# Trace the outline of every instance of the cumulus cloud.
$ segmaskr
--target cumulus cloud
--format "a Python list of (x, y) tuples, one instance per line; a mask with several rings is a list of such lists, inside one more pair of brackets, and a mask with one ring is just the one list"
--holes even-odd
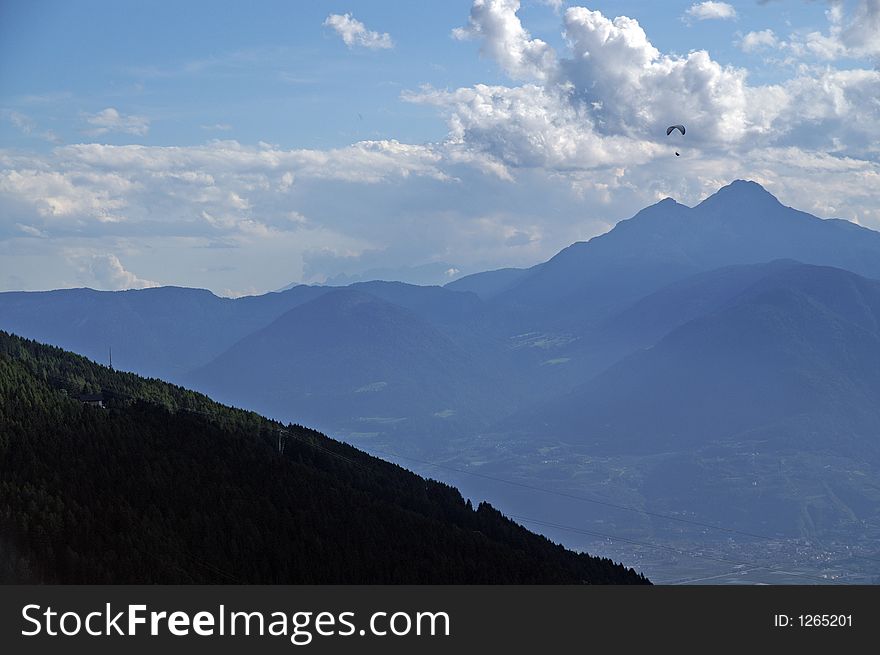
[[(610, 19), (600, 12), (573, 6), (563, 16), (564, 35), (569, 48), (568, 57), (560, 57), (548, 46), (530, 51), (531, 39), (515, 15), (520, 3), (510, 0), (474, 0), (468, 35), (483, 38), (483, 51), (495, 57), (499, 67), (515, 80), (526, 78), (528, 83), (518, 87), (478, 85), (453, 91), (428, 89), (403, 95), (408, 101), (434, 104), (447, 112), (452, 142), (467, 144), (486, 158), (506, 167), (541, 166), (562, 170), (624, 165), (633, 161), (647, 161), (663, 151), (663, 128), (674, 121), (688, 123), (688, 144), (706, 149), (745, 149), (798, 142), (809, 130), (811, 139), (830, 148), (836, 135), (854, 154), (876, 152), (878, 135), (877, 104), (869, 98), (879, 90), (877, 70), (839, 71), (801, 67), (794, 77), (780, 84), (750, 85), (746, 69), (719, 64), (703, 49), (682, 56), (662, 53), (654, 46), (637, 20), (623, 16)], [(768, 30), (744, 36), (743, 48), (754, 48), (774, 43), (775, 35)], [(845, 119), (858, 116), (860, 121), (847, 123)]]
[(84, 132), (90, 136), (99, 136), (111, 132), (125, 133), (142, 136), (147, 134), (150, 122), (148, 118), (141, 116), (121, 114), (118, 110), (112, 107), (108, 107), (94, 114), (84, 114), (84, 120), (90, 127)]
[(880, 0), (859, 0), (851, 20), (841, 29), (839, 39), (850, 56), (862, 56), (873, 57), (880, 56)]
[[(735, 177), (757, 177), (757, 162), (766, 162), (759, 177), (784, 197), (788, 189), (799, 189), (791, 198), (823, 215), (835, 215), (821, 199), (831, 184), (828, 164), (846, 159), (849, 173), (835, 169), (834, 177), (843, 180), (857, 168), (859, 181), (875, 179), (880, 144), (880, 71), (871, 68), (842, 70), (801, 65), (790, 79), (775, 84), (751, 85), (745, 68), (721, 65), (702, 49), (683, 55), (665, 54), (655, 47), (637, 20), (623, 16), (612, 18), (582, 7), (570, 7), (563, 16), (563, 35), (569, 50), (562, 56), (542, 42), (537, 48), (516, 14), (520, 3), (508, 0), (474, 0), (469, 28), (457, 32), (457, 36), (483, 39), (482, 48), (512, 80), (526, 82), (517, 86), (479, 84), (452, 90), (427, 87), (402, 95), (408, 101), (436, 106), (446, 115), (450, 130), (446, 150), (479, 154), (484, 166), (493, 165), (501, 178), (522, 183), (524, 171), (534, 169), (569, 180), (571, 188), (598, 203), (611, 203), (632, 194), (647, 200), (672, 195), (684, 201), (695, 201)], [(664, 128), (675, 121), (689, 126), (683, 159), (677, 160), (674, 173), (654, 164), (670, 154)], [(877, 225), (877, 212), (864, 202), (864, 191), (861, 200), (836, 205), (837, 214)], [(746, 49), (783, 46), (771, 30), (747, 34), (740, 46)], [(525, 241), (521, 227), (519, 233), (497, 232), (507, 243)], [(677, 176), (686, 176), (695, 183), (683, 183)], [(807, 156), (812, 152), (823, 152), (822, 158)], [(814, 189), (801, 182), (813, 178)], [(880, 191), (869, 194), (880, 200)]]
[(358, 46), (370, 49), (388, 49), (393, 48), (393, 42), (389, 33), (384, 33), (368, 30), (364, 24), (353, 17), (349, 12), (345, 14), (331, 14), (324, 20), (324, 25), (333, 29), (342, 39), (345, 44), (350, 48)]
[(504, 71), (514, 79), (535, 79), (544, 80), (554, 77), (556, 54), (549, 45), (540, 39), (533, 39), (529, 33), (522, 25), (517, 15), (520, 5), (519, 0), (475, 0), (471, 9), (468, 27), (455, 28), (452, 33), (455, 39), (481, 38), (483, 42), (482, 52), (497, 61)]
[(734, 19), (738, 16), (733, 6), (725, 2), (721, 2), (712, 0), (702, 2), (693, 4), (685, 13), (685, 19), (706, 20), (727, 20)]
[(49, 219), (70, 217), (95, 219), (102, 222), (116, 220), (118, 210), (125, 206), (124, 195), (132, 189), (132, 183), (124, 177), (113, 172), (99, 173), (83, 170), (76, 172), (49, 170), (48, 162), (32, 159), (29, 164), (38, 164), (39, 168), (28, 168), (0, 170), (0, 197), (12, 198), (33, 208), (38, 216)]
[(500, 67), (514, 79), (529, 78), (533, 82), (519, 87), (481, 86), (449, 92), (429, 90), (404, 96), (410, 101), (432, 103), (448, 110), (452, 140), (471, 142), (486, 155), (512, 166), (533, 165), (586, 168), (648, 159), (657, 152), (657, 136), (668, 123), (686, 120), (694, 133), (691, 139), (706, 144), (727, 144), (768, 132), (784, 101), (777, 89), (748, 87), (745, 70), (719, 64), (705, 51), (694, 51), (685, 56), (662, 55), (653, 45), (638, 21), (627, 17), (607, 18), (602, 13), (579, 7), (568, 8), (563, 17), (564, 35), (570, 48), (570, 57), (561, 59), (545, 44), (536, 49), (516, 16), (518, 2), (475, 0), (469, 34), (483, 38), (483, 51), (495, 55)]
[(739, 47), (746, 53), (750, 53), (762, 50), (767, 48), (772, 49), (779, 46), (779, 41), (771, 28), (758, 31), (751, 31), (744, 35), (739, 43)]
[(99, 224), (118, 223), (114, 231), (148, 225), (153, 233), (175, 234), (194, 229), (194, 224), (206, 225), (218, 233), (265, 235), (260, 223), (282, 230), (299, 229), (306, 220), (289, 206), (288, 194), (299, 185), (312, 186), (320, 183), (369, 185), (420, 176), (441, 181), (453, 180), (443, 168), (443, 154), (430, 147), (404, 144), (394, 141), (368, 141), (333, 150), (286, 150), (267, 145), (245, 146), (235, 141), (215, 141), (201, 146), (169, 147), (126, 145), (79, 144), (56, 148), (50, 155), (8, 156), (0, 159), (0, 208), (6, 207), (8, 212), (28, 212), (33, 219), (58, 231), (100, 231)]
[(594, 129), (593, 118), (582, 103), (572, 103), (567, 94), (541, 86), (531, 84), (513, 88), (502, 86), (477, 85), (452, 91), (425, 89), (420, 93), (407, 97), (413, 102), (435, 105), (449, 112), (450, 122), (449, 149), (457, 146), (472, 152), (476, 150), (486, 163), (496, 161), (501, 178), (512, 179), (508, 168), (537, 167), (550, 169), (583, 168), (622, 164), (630, 161), (649, 158), (655, 150), (654, 144), (620, 135), (599, 136)]
[(880, 57), (880, 0), (857, 0), (849, 14), (845, 11), (847, 7), (841, 0), (830, 0), (830, 7), (825, 11), (829, 27), (824, 31), (792, 32), (785, 41), (780, 41), (774, 45), (792, 57), (799, 60), (812, 58), (829, 61), (845, 58), (857, 59), (861, 58), (874, 59)]
[[(41, 262), (53, 262), (50, 248), (65, 240), (92, 253), (111, 252), (149, 262), (137, 248), (186, 254), (165, 258), (163, 268), (139, 270), (141, 275), (222, 289), (277, 289), (294, 280), (313, 281), (380, 268), (402, 268), (428, 262), (453, 262), (460, 273), (539, 262), (573, 241), (601, 233), (647, 204), (669, 195), (691, 205), (734, 178), (756, 179), (788, 204), (825, 216), (838, 216), (880, 229), (880, 70), (857, 61), (837, 69), (831, 62), (806, 59), (774, 84), (754, 83), (745, 68), (721, 64), (704, 49), (678, 54), (661, 51), (636, 19), (571, 6), (560, 17), (564, 47), (557, 50), (532, 35), (520, 19), (516, 0), (474, 0), (468, 23), (453, 36), (474, 39), (510, 81), (453, 88), (424, 87), (402, 93), (402, 100), (434, 108), (448, 123), (447, 135), (435, 143), (412, 144), (391, 140), (364, 141), (333, 149), (286, 149), (272, 144), (217, 140), (190, 147), (86, 144), (59, 147), (44, 155), (0, 150), (0, 280), (12, 278), (1, 268), (27, 249), (40, 250)], [(795, 39), (765, 30), (744, 35), (739, 46), (744, 49), (774, 48), (794, 57), (796, 45), (809, 58), (806, 33)], [(844, 36), (854, 17), (841, 9), (829, 10), (829, 28), (819, 35), (851, 48), (869, 49), (871, 34)], [(665, 137), (665, 126), (680, 122), (688, 125), (687, 138)]]
[(155, 282), (140, 278), (133, 273), (125, 269), (116, 255), (107, 253), (91, 255), (88, 259), (85, 267), (92, 281), (96, 283), (99, 289), (108, 290), (141, 289), (160, 286)]

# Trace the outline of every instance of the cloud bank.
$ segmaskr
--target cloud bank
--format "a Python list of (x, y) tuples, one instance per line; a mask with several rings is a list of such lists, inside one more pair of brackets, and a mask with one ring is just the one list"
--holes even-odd
[[(877, 16), (877, 0), (860, 1), (849, 16), (835, 3), (828, 11), (828, 29), (811, 35), (778, 35), (767, 28), (737, 37), (740, 49), (755, 53), (783, 51), (793, 59), (788, 77), (774, 83), (753, 83), (747, 69), (716, 61), (706, 49), (680, 54), (660, 51), (636, 18), (607, 15), (584, 7), (568, 7), (559, 18), (565, 48), (557, 50), (523, 26), (517, 0), (477, 0), (453, 38), (477, 40), (483, 57), (493, 62), (509, 81), (452, 88), (423, 87), (402, 92), (401, 101), (432, 108), (449, 126), (445, 137), (433, 143), (410, 144), (390, 139), (362, 141), (336, 149), (291, 149), (224, 139), (187, 147), (84, 143), (56, 147), (47, 155), (0, 150), (0, 255), (10, 270), (0, 272), (0, 283), (13, 284), (13, 268), (23, 261), (38, 262), (46, 277), (34, 276), (32, 285), (57, 286), (82, 276), (82, 261), (100, 261), (92, 276), (113, 289), (122, 284), (183, 283), (222, 289), (270, 290), (294, 281), (317, 281), (370, 269), (403, 268), (443, 262), (464, 272), (539, 262), (573, 241), (599, 234), (644, 206), (669, 195), (691, 205), (734, 178), (756, 179), (786, 203), (822, 216), (846, 218), (880, 230), (880, 70), (865, 59), (834, 66), (844, 53), (877, 53), (876, 32), (868, 29)], [(91, 128), (138, 135), (150, 122), (109, 109), (86, 118)], [(347, 15), (330, 24), (350, 47), (384, 40)], [(819, 59), (811, 43), (830, 38), (832, 59)], [(53, 269), (59, 249), (77, 254), (67, 269)], [(104, 256), (115, 252), (139, 274), (135, 276)], [(664, 134), (667, 124), (685, 123), (687, 136)]]

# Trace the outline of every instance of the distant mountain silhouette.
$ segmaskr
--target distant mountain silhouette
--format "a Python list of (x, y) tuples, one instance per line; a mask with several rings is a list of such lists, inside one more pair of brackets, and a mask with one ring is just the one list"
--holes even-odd
[[(513, 284), (493, 297), (492, 302), (539, 314), (535, 320), (568, 326), (603, 317), (672, 282), (698, 272), (729, 265), (759, 263), (779, 259), (791, 259), (807, 263), (840, 267), (868, 277), (880, 278), (880, 233), (840, 220), (824, 220), (783, 205), (757, 183), (737, 180), (691, 209), (668, 198), (637, 213), (633, 218), (619, 222), (611, 231), (587, 241), (573, 244), (546, 262), (518, 275)], [(480, 289), (484, 278), (489, 286), (497, 277), (496, 271), (463, 278), (455, 283), (456, 288)]]
[[(112, 371), (73, 354), (0, 332), (0, 508), (0, 583), (161, 583), (413, 584), (426, 583), (647, 583), (640, 574), (610, 561), (567, 550), (525, 530), (484, 502), (474, 509), (454, 487), (423, 478), (299, 425), (282, 425), (254, 414), (224, 407), (199, 394), (153, 379)], [(83, 392), (103, 400), (103, 407), (82, 402)]]
[(469, 291), (475, 293), (483, 299), (489, 299), (507, 290), (529, 274), (530, 269), (510, 268), (504, 268), (465, 276), (455, 281), (445, 284), (446, 288), (458, 291)]
[(0, 327), (105, 361), (112, 346), (115, 367), (196, 385), (228, 401), (257, 408), (279, 418), (305, 417), (324, 428), (345, 433), (390, 434), (402, 427), (442, 436), (476, 431), (510, 411), (562, 396), (635, 350), (650, 346), (671, 330), (711, 310), (763, 272), (745, 265), (782, 260), (833, 266), (880, 279), (880, 234), (841, 220), (823, 220), (784, 206), (756, 183), (737, 180), (691, 209), (668, 198), (639, 212), (604, 235), (568, 247), (549, 260), (529, 269), (503, 269), (465, 277), (441, 288), (373, 281), (342, 288), (297, 286), (283, 292), (230, 300), (202, 290), (169, 287), (125, 292), (101, 292), (84, 289), (0, 294)]
[[(298, 420), (315, 426), (362, 433), (401, 431), (409, 441), (463, 424), (474, 426), (511, 410), (515, 405), (503, 395), (495, 394), (502, 380), (480, 353), (461, 347), (422, 316), (443, 320), (443, 312), (455, 315), (470, 307), (477, 297), (434, 288), (424, 288), (392, 283), (369, 283), (350, 288), (335, 289), (286, 313), (264, 328), (246, 337), (210, 363), (187, 376), (184, 380), (221, 400), (254, 409), (285, 420)], [(368, 289), (402, 303), (394, 304), (360, 289)]]
[[(875, 519), (873, 488), (880, 488), (876, 435), (880, 433), (880, 345), (877, 282), (880, 278), (880, 233), (839, 219), (821, 219), (783, 205), (757, 183), (737, 180), (691, 208), (667, 198), (622, 221), (606, 234), (568, 247), (549, 260), (528, 269), (504, 269), (467, 276), (442, 287), (371, 281), (340, 288), (298, 286), (284, 292), (229, 301), (202, 290), (167, 288), (122, 292), (79, 290), (0, 294), (0, 327), (105, 360), (111, 344), (116, 367), (187, 384), (234, 405), (258, 410), (273, 418), (304, 422), (359, 444), (388, 444), (417, 456), (450, 456), (492, 465), (505, 476), (514, 466), (521, 479), (575, 475), (581, 458), (604, 452), (607, 467), (615, 490), (670, 509), (692, 507), (725, 523), (735, 506), (739, 526), (785, 526), (790, 534), (812, 535), (832, 525), (841, 539), (865, 537), (857, 521)], [(535, 453), (558, 448), (578, 455), (558, 460)], [(741, 495), (746, 480), (756, 487)]]
[(880, 234), (841, 220), (823, 220), (784, 206), (756, 183), (737, 180), (691, 209), (668, 198), (639, 212), (604, 235), (568, 247), (549, 260), (529, 269), (506, 269), (468, 276), (441, 288), (373, 281), (342, 288), (297, 286), (286, 291), (233, 300), (217, 297), (207, 291), (172, 287), (122, 292), (99, 292), (85, 289), (0, 294), (0, 327), (106, 361), (112, 346), (115, 367), (193, 384), (228, 401), (254, 407), (280, 418), (304, 417), (325, 428), (350, 433), (387, 434), (406, 424), (409, 436), (417, 428), (431, 435), (471, 433), (511, 411), (562, 396), (635, 350), (652, 345), (670, 331), (716, 307), (762, 272), (740, 266), (785, 260), (837, 267), (880, 279)]
[[(702, 446), (715, 441), (762, 437), (765, 449), (801, 449), (880, 460), (880, 348), (880, 283), (839, 269), (781, 262), (773, 264), (714, 271), (649, 297), (636, 305), (640, 310), (661, 309), (680, 316), (694, 298), (710, 300), (703, 312), (667, 333), (657, 343), (626, 358), (568, 394), (510, 420), (521, 427), (531, 425), (530, 431), (591, 444), (599, 452), (651, 453)], [(746, 287), (738, 293), (736, 282)], [(663, 325), (662, 317), (651, 324)]]
[(289, 309), (323, 294), (330, 289), (300, 285), (284, 292), (232, 299), (218, 297), (207, 290), (173, 287), (108, 292), (89, 289), (69, 289), (46, 292), (0, 292), (0, 328), (62, 347), (104, 363), (108, 363), (108, 351), (112, 348), (115, 368), (174, 379), (183, 373), (208, 362), (241, 338), (267, 325)]

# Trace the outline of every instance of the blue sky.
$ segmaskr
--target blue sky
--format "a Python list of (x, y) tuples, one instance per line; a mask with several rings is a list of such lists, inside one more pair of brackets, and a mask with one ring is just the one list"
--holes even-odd
[[(823, 216), (843, 217), (880, 230), (880, 100), (880, 1), (610, 2), (579, 3), (497, 0), (426, 2), (116, 2), (6, 2), (0, 5), (0, 290), (87, 286), (110, 289), (166, 284), (206, 287), (226, 296), (267, 291), (295, 281), (317, 282), (372, 273), (430, 283), (489, 268), (535, 264), (575, 240), (590, 238), (666, 194), (691, 204), (738, 176), (756, 179), (787, 203)], [(661, 128), (682, 121), (691, 128), (676, 160)]]

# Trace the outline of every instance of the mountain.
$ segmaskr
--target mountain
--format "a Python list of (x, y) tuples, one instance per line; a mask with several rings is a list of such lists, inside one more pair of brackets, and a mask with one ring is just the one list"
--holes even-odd
[[(306, 428), (273, 422), (254, 414), (218, 405), (206, 397), (160, 381), (112, 371), (73, 354), (0, 332), (0, 578), (3, 582), (116, 584), (195, 583), (647, 583), (640, 574), (608, 560), (571, 552), (523, 529), (483, 502), (475, 510), (454, 488), (420, 477)], [(102, 399), (104, 407), (94, 407), (78, 399), (85, 391)]]
[(529, 274), (529, 269), (511, 268), (505, 268), (480, 273), (472, 274), (446, 284), (445, 288), (458, 291), (472, 292), (484, 299), (489, 299), (508, 289)]
[(359, 274), (350, 274), (340, 273), (327, 280), (325, 284), (331, 286), (347, 286), (359, 282), (379, 281), (400, 282), (409, 284), (426, 286), (442, 284), (455, 279), (460, 275), (459, 269), (454, 265), (444, 262), (435, 262), (416, 266), (391, 268), (389, 267), (369, 269)]
[[(461, 346), (426, 318), (436, 313), (459, 312), (479, 299), (439, 288), (422, 288), (390, 283), (371, 283), (351, 288), (335, 289), (286, 313), (266, 327), (242, 339), (210, 363), (184, 378), (194, 387), (227, 402), (249, 407), (284, 420), (298, 420), (330, 430), (366, 435), (393, 432), (406, 435), (407, 440), (420, 439), (464, 425), (477, 426), (514, 409), (514, 400), (497, 391), (508, 386), (484, 351)], [(400, 304), (389, 302), (360, 288), (397, 300)]]
[(747, 288), (772, 272), (803, 265), (793, 260), (777, 260), (766, 264), (729, 266), (694, 275), (675, 282), (642, 298), (623, 310), (601, 321), (589, 332), (587, 337), (571, 345), (567, 353), (577, 364), (577, 374), (582, 381), (592, 377), (633, 352), (650, 347), (674, 329), (694, 319), (717, 310)]
[[(880, 234), (844, 220), (825, 220), (785, 206), (755, 182), (736, 180), (691, 209), (668, 198), (639, 212), (633, 218), (619, 222), (611, 231), (587, 241), (573, 244), (546, 262), (531, 268), (510, 286), (492, 298), (492, 302), (529, 315), (528, 321), (548, 326), (569, 328), (604, 318), (653, 291), (698, 272), (736, 264), (754, 264), (782, 258), (846, 269), (867, 277), (880, 278)], [(464, 278), (472, 288), (479, 289), (483, 279), (491, 287), (497, 274), (492, 272)]]
[[(667, 513), (780, 538), (778, 548), (788, 548), (790, 538), (821, 540), (836, 559), (856, 548), (869, 555), (880, 537), (880, 462), (877, 451), (880, 400), (877, 281), (880, 277), (880, 233), (844, 221), (821, 219), (782, 205), (756, 183), (735, 181), (692, 208), (666, 198), (586, 243), (577, 243), (531, 269), (504, 269), (465, 277), (439, 288), (373, 280), (342, 288), (306, 287), (239, 300), (220, 299), (205, 291), (170, 288), (111, 293), (80, 290), (0, 295), (0, 326), (105, 359), (110, 344), (116, 366), (167, 378), (277, 419), (307, 423), (366, 448), (440, 463), (460, 487), (510, 513), (637, 540), (664, 539), (683, 548), (702, 548), (711, 533), (692, 531), (688, 538), (654, 515)], [(638, 518), (605, 507), (583, 518), (581, 496), (609, 499), (652, 513)], [(754, 549), (738, 537), (715, 545), (733, 558), (765, 557), (766, 544)], [(547, 533), (575, 548), (591, 549), (596, 542), (579, 532), (546, 527)], [(537, 499), (527, 489), (550, 486), (564, 495)], [(797, 551), (797, 562), (815, 572), (815, 553)], [(876, 574), (862, 562), (860, 581)], [(492, 482), (495, 477), (525, 486)]]
[(484, 320), (485, 306), (477, 294), (455, 290), (448, 287), (430, 286), (419, 286), (397, 282), (372, 281), (353, 284), (350, 288), (370, 295), (413, 312), (424, 320), (445, 326), (452, 326), (470, 322)]
[[(685, 285), (696, 298), (710, 297), (723, 288), (732, 293), (728, 300), (671, 330), (652, 346), (639, 350), (563, 397), (530, 411), (533, 430), (590, 443), (598, 451), (649, 453), (697, 447), (711, 442), (749, 438), (765, 440), (764, 448), (825, 450), (880, 462), (880, 352), (880, 283), (839, 269), (783, 262), (739, 269), (724, 269), (655, 295), (668, 302)], [(638, 304), (641, 309), (661, 306), (651, 297)], [(750, 282), (739, 294), (731, 281)]]
[(437, 444), (480, 432), (509, 413), (563, 396), (635, 351), (651, 346), (672, 330), (715, 308), (763, 273), (749, 266), (775, 261), (797, 261), (840, 268), (880, 279), (880, 234), (841, 220), (823, 220), (784, 206), (755, 182), (735, 181), (691, 209), (668, 198), (645, 209), (603, 235), (566, 248), (548, 261), (528, 269), (504, 269), (464, 277), (442, 287), (371, 281), (340, 288), (298, 286), (283, 292), (230, 300), (203, 290), (166, 288), (121, 292), (99, 292), (81, 289), (36, 293), (0, 293), (0, 327), (105, 361), (112, 346), (115, 367), (185, 383), (232, 403), (252, 407), (277, 418), (300, 419), (344, 436), (387, 437), (412, 443), (417, 433)]
[(244, 336), (267, 325), (286, 311), (328, 291), (318, 287), (299, 286), (284, 292), (236, 299), (220, 298), (206, 290), (172, 287), (110, 292), (87, 289), (70, 289), (45, 292), (0, 292), (0, 328), (77, 352), (98, 361), (107, 362), (112, 348), (114, 367), (143, 374), (175, 379), (184, 372), (208, 362)]
[[(750, 534), (766, 535), (781, 552), (785, 540), (798, 539), (827, 548), (825, 556), (849, 577), (859, 570), (872, 579), (876, 572), (875, 547), (880, 516), (880, 316), (880, 283), (839, 269), (782, 261), (764, 265), (732, 267), (697, 275), (645, 298), (610, 323), (622, 328), (630, 318), (630, 346), (642, 339), (643, 346), (572, 390), (506, 418), (490, 431), (496, 441), (524, 451), (522, 468), (535, 469), (535, 459), (550, 451), (557, 459), (559, 476), (580, 459), (575, 476), (596, 481), (573, 483), (576, 491), (619, 499), (657, 514), (693, 517), (708, 525), (723, 526), (735, 535), (709, 530), (688, 538), (663, 521), (644, 526), (639, 538), (672, 539), (695, 545), (719, 544), (726, 536), (730, 555), (754, 552), (750, 557), (765, 557), (768, 541), (750, 545)], [(810, 570), (817, 554), (806, 551), (784, 556)], [(847, 558), (850, 549), (867, 554), (868, 559)], [(669, 331), (654, 342), (657, 332)]]
[[(426, 286), (443, 284), (460, 276), (460, 270), (455, 266), (445, 262), (434, 262), (415, 266), (372, 268), (360, 273), (349, 274), (339, 273), (327, 279), (323, 284), (327, 286), (348, 286), (358, 282), (381, 281), (400, 282), (409, 284)], [(283, 291), (298, 286), (299, 283), (293, 283), (279, 290)]]

